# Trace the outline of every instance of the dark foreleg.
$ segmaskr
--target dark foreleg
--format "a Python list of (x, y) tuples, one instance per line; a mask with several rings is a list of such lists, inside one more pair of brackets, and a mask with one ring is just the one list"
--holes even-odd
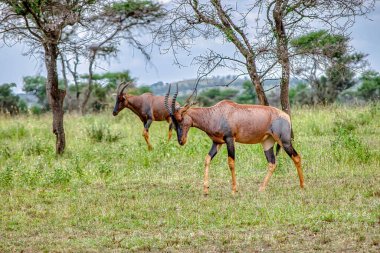
[(225, 141), (227, 145), (228, 157), (228, 164), (231, 172), (232, 180), (232, 192), (233, 194), (236, 193), (237, 189), (236, 183), (235, 166), (235, 154), (234, 139), (232, 138), (226, 138)]
[(212, 146), (209, 152), (206, 156), (205, 158), (205, 162), (204, 181), (204, 195), (206, 196), (208, 195), (209, 183), (209, 168), (211, 161), (215, 155), (216, 155), (220, 148), (222, 144), (218, 144), (214, 142), (213, 142)]
[(145, 123), (144, 121), (144, 126), (143, 135), (148, 146), (148, 150), (152, 150), (153, 148), (149, 140), (149, 128), (152, 122), (151, 118), (150, 120), (149, 118)]

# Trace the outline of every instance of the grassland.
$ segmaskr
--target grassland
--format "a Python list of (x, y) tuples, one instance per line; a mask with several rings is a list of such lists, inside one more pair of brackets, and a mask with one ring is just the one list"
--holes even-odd
[(278, 158), (279, 165), (265, 193), (259, 193), (258, 188), (266, 173), (266, 161), (260, 145), (237, 145), (236, 171), (239, 193), (233, 196), (230, 189), (230, 174), (226, 161), (227, 157), (225, 146), (212, 162), (210, 173), (210, 194), (207, 198), (202, 195), (203, 163), (211, 144), (207, 136), (197, 129), (191, 129), (187, 146), (180, 147), (174, 138), (167, 142), (167, 123), (153, 123), (150, 132), (154, 151), (148, 152), (142, 135), (142, 124), (130, 111), (124, 111), (117, 117), (112, 117), (111, 113), (85, 116), (65, 115), (67, 147), (64, 156), (56, 157), (54, 153), (54, 137), (50, 130), (51, 116), (9, 118), (4, 116), (0, 118), (0, 252), (135, 252), (149, 251), (184, 252), (380, 252), (380, 105), (356, 108), (333, 107), (294, 109), (293, 116), (296, 149), (302, 154), (306, 186), (306, 190), (300, 190), (296, 171), (291, 161), (282, 150)]

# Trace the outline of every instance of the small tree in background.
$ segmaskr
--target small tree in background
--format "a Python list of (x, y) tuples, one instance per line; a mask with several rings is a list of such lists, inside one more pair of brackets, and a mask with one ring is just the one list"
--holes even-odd
[(366, 63), (364, 60), (365, 56), (363, 53), (351, 52), (353, 50), (348, 46), (349, 37), (338, 34), (331, 34), (325, 30), (321, 30), (316, 32), (312, 32), (292, 40), (291, 43), (295, 49), (298, 56), (299, 65), (297, 69), (297, 73), (303, 76), (309, 83), (312, 90), (313, 100), (315, 104), (330, 104), (334, 102), (340, 93), (352, 87), (356, 84), (355, 78), (355, 71), (364, 67)]
[[(94, 13), (86, 19), (83, 20), (83, 24), (92, 32), (87, 32), (88, 36), (82, 36), (83, 30), (81, 26), (75, 26), (73, 30), (64, 34), (67, 47), (68, 56), (63, 56), (62, 67), (65, 71), (66, 66), (76, 82), (79, 75), (77, 72), (77, 66), (80, 58), (85, 58), (88, 62), (88, 72), (86, 76), (87, 87), (81, 91), (81, 100), (79, 103), (79, 96), (77, 92), (77, 101), (82, 114), (86, 114), (86, 108), (96, 84), (95, 68), (98, 59), (107, 60), (116, 56), (119, 47), (122, 41), (126, 42), (130, 45), (138, 49), (142, 52), (146, 59), (150, 59), (149, 53), (145, 51), (145, 47), (136, 39), (139, 34), (143, 32), (148, 32), (153, 27), (155, 22), (161, 19), (164, 15), (160, 4), (149, 0), (129, 0), (127, 1), (98, 1), (98, 11)], [(73, 61), (72, 65), (69, 61)]]
[(8, 113), (13, 116), (19, 113), (19, 101), (20, 101), (19, 97), (14, 94), (13, 93), (12, 88), (16, 87), (16, 83), (6, 83), (1, 85), (0, 86), (0, 112), (5, 114)]
[[(134, 80), (130, 75), (129, 71), (124, 71), (120, 72), (108, 72), (100, 74), (93, 73), (91, 77), (87, 74), (80, 76), (83, 81), (83, 89), (86, 90), (88, 83), (88, 79), (91, 78), (92, 80), (92, 91), (88, 98), (89, 103), (90, 102), (92, 110), (97, 112), (103, 110), (107, 107), (108, 103), (107, 98), (113, 93), (114, 93), (116, 88), (119, 83), (132, 81)], [(87, 111), (87, 107), (85, 111)]]
[[(78, 44), (88, 49), (87, 54), (90, 60), (88, 89), (85, 93), (83, 101), (85, 105), (92, 88), (92, 70), (95, 59), (99, 52), (115, 52), (116, 45), (123, 39), (128, 38), (135, 41), (128, 28), (132, 25), (141, 24), (141, 22), (149, 23), (153, 20), (144, 18), (150, 16), (149, 7), (154, 5), (156, 9), (160, 9), (160, 5), (147, 1), (107, 1), (79, 0), (73, 1), (51, 0), (42, 1), (38, 0), (0, 0), (0, 39), (11, 44), (18, 43), (27, 44), (30, 49), (29, 53), (42, 53), (47, 72), (46, 93), (53, 116), (53, 125), (52, 130), (56, 137), (56, 154), (63, 154), (66, 143), (63, 119), (64, 112), (63, 107), (66, 91), (59, 88), (57, 61), (59, 56), (65, 59), (65, 54), (71, 48), (78, 48)], [(117, 38), (113, 34), (121, 35)], [(119, 33), (120, 30), (127, 33)], [(67, 77), (65, 83), (67, 87)]]
[(89, 10), (93, 5), (95, 1), (91, 0), (73, 1), (50, 0), (46, 1), (32, 0), (22, 0), (16, 1), (0, 0), (0, 36), (3, 40), (8, 41), (22, 43), (26, 43), (30, 49), (30, 53), (43, 53), (43, 57), (47, 72), (46, 93), (53, 115), (53, 122), (52, 130), (56, 137), (56, 154), (62, 154), (65, 148), (66, 142), (63, 121), (63, 103), (66, 92), (58, 87), (57, 59), (59, 52), (59, 47), (62, 42), (62, 34), (64, 30), (68, 29), (74, 25), (80, 23), (83, 17)]
[(230, 100), (234, 98), (237, 94), (239, 91), (235, 89), (228, 89), (212, 88), (201, 92), (198, 96), (198, 100), (200, 105), (205, 106), (211, 106), (222, 100), (226, 99)]
[(364, 73), (363, 74), (361, 78), (362, 83), (360, 87), (358, 88), (358, 92), (359, 96), (365, 100), (375, 101), (379, 101), (380, 99), (380, 75), (378, 72), (374, 71), (368, 71)]
[(257, 99), (257, 97), (251, 81), (247, 80), (242, 84), (243, 88), (243, 91), (241, 95), (236, 98), (236, 102), (243, 104), (255, 104)]
[(25, 76), (27, 77), (23, 77), (23, 88), (22, 90), (28, 94), (31, 94), (37, 97), (38, 101), (38, 103), (42, 106), (43, 110), (47, 110), (49, 109), (49, 105), (47, 100), (46, 91), (46, 84), (47, 80), (46, 77), (40, 76)]

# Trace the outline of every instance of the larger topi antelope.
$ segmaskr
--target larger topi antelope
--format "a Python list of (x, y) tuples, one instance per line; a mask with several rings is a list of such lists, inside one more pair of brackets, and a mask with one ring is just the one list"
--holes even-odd
[(116, 116), (122, 109), (127, 108), (136, 114), (142, 121), (144, 126), (143, 135), (148, 146), (148, 150), (152, 150), (152, 146), (149, 140), (149, 127), (153, 121), (162, 121), (166, 120), (169, 124), (169, 128), (168, 139), (170, 140), (172, 133), (173, 124), (172, 124), (170, 116), (164, 105), (165, 96), (155, 96), (150, 93), (145, 93), (141, 95), (137, 96), (126, 94), (128, 93), (123, 93), (124, 89), (128, 87), (132, 83), (128, 82), (129, 83), (122, 83), (118, 86), (115, 106), (113, 111), (113, 115)]
[(226, 144), (228, 153), (228, 163), (232, 176), (232, 192), (236, 193), (235, 160), (235, 142), (247, 144), (254, 144), (261, 143), (263, 147), (266, 158), (269, 164), (267, 174), (259, 189), (260, 191), (264, 191), (276, 167), (276, 161), (273, 149), (274, 144), (278, 142), (278, 151), (281, 146), (291, 158), (295, 164), (298, 174), (301, 188), (304, 188), (304, 180), (301, 165), (301, 157), (292, 146), (291, 137), (291, 124), (289, 116), (275, 107), (256, 105), (243, 105), (230, 101), (224, 100), (211, 107), (203, 108), (191, 108), (189, 101), (184, 107), (177, 107), (175, 103), (178, 92), (178, 86), (173, 98), (170, 108), (168, 104), (168, 99), (170, 91), (170, 86), (165, 98), (165, 105), (170, 115), (176, 131), (179, 144), (182, 145), (186, 144), (188, 132), (190, 127), (195, 127), (205, 132), (211, 138), (213, 143), (211, 148), (205, 159), (204, 186), (204, 194), (207, 195), (209, 186), (208, 179), (208, 175), (210, 163), (219, 150), (222, 144)]

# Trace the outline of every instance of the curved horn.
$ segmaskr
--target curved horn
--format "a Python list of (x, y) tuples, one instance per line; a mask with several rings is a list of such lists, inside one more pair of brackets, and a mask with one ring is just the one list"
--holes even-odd
[(120, 91), (119, 95), (120, 94), (122, 94), (125, 88), (129, 86), (131, 83), (132, 82), (127, 82), (129, 83), (125, 83), (125, 84)]
[(171, 83), (169, 86), (168, 92), (166, 93), (164, 102), (166, 110), (168, 111), (171, 116), (173, 114), (168, 105), (168, 100), (170, 92), (171, 87)]
[(176, 100), (178, 93), (178, 82), (176, 85), (176, 91), (173, 96), (172, 103), (172, 112), (175, 112), (176, 110), (175, 106), (176, 104)]
[(120, 88), (124, 83), (125, 82), (121, 82), (117, 87), (116, 92), (117, 95), (119, 95)]

